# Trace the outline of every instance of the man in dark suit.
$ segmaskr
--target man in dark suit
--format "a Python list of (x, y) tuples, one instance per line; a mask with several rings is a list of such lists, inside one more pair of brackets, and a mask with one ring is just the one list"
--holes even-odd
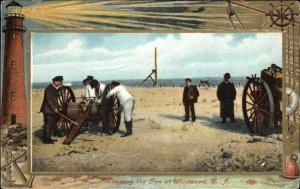
[(193, 123), (196, 119), (194, 107), (194, 103), (196, 103), (199, 96), (199, 92), (196, 86), (192, 85), (192, 81), (191, 78), (186, 78), (185, 81), (185, 85), (183, 95), (183, 102), (185, 109), (185, 120), (184, 118), (183, 122), (189, 121), (190, 113), (191, 110), (192, 121)]
[(102, 121), (103, 128), (102, 132), (107, 134), (109, 135), (113, 134), (109, 129), (109, 127), (108, 116), (104, 116), (104, 115), (108, 115), (108, 106), (109, 102), (105, 98), (109, 90), (109, 85), (105, 85), (101, 83), (99, 83), (99, 81), (95, 79), (93, 79), (90, 83), (91, 89), (93, 89), (95, 93), (96, 101), (100, 104), (101, 102), (101, 105), (98, 106), (98, 112), (100, 112)]
[(221, 105), (220, 110), (220, 116), (222, 119), (222, 123), (225, 123), (227, 117), (230, 117), (231, 121), (231, 122), (235, 122), (234, 115), (234, 101), (236, 97), (236, 91), (235, 87), (233, 83), (229, 82), (229, 80), (231, 77), (229, 73), (225, 73), (224, 76), (224, 81), (218, 85), (217, 94), (217, 96), (219, 100)]
[(53, 144), (53, 140), (51, 138), (53, 129), (55, 129), (58, 121), (60, 117), (58, 114), (59, 110), (58, 109), (58, 91), (60, 87), (62, 87), (63, 80), (63, 76), (57, 76), (52, 79), (52, 83), (48, 85), (44, 92), (44, 97), (42, 105), (40, 109), (40, 112), (42, 112), (44, 117), (43, 138), (43, 143), (48, 144)]

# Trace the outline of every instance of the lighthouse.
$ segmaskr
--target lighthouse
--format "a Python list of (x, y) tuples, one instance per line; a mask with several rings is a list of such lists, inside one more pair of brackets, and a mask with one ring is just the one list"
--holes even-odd
[(13, 0), (6, 6), (7, 12), (4, 16), (6, 23), (3, 27), (3, 32), (5, 33), (4, 54), (3, 74), (2, 85), (2, 110), (1, 114), (2, 120), (2, 124), (20, 124), (26, 127), (27, 123), (27, 115), (26, 102), (25, 89), (24, 66), (24, 53), (23, 34), (27, 29), (23, 26), (24, 16), (22, 13), (22, 6), (17, 2)]

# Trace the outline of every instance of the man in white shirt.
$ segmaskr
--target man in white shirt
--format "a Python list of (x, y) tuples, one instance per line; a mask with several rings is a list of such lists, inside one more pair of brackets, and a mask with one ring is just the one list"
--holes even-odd
[(100, 105), (98, 106), (98, 110), (97, 110), (102, 116), (102, 124), (103, 128), (102, 133), (113, 134), (109, 132), (108, 125), (108, 121), (106, 116), (103, 116), (103, 115), (107, 115), (107, 104), (106, 100), (104, 96), (105, 95), (104, 92), (106, 89), (106, 88), (105, 84), (100, 83), (97, 81), (99, 80), (93, 79), (90, 84), (92, 89), (95, 91), (95, 99)]
[(93, 76), (87, 76), (87, 78), (83, 80), (83, 84), (85, 85), (85, 94), (84, 99), (89, 100), (96, 99), (95, 91), (91, 86), (90, 84), (91, 82), (94, 78)]
[(124, 117), (126, 129), (126, 133), (121, 136), (122, 137), (126, 137), (132, 134), (132, 126), (133, 128), (132, 119), (132, 113), (134, 109), (135, 103), (135, 101), (132, 95), (128, 92), (126, 88), (118, 82), (112, 81), (111, 83), (112, 89), (107, 95), (106, 97), (107, 99), (111, 97), (112, 95), (116, 95), (117, 97), (120, 102), (121, 107), (124, 114)]
[(95, 93), (95, 97), (98, 102), (101, 103), (103, 95), (105, 88), (105, 84), (97, 82), (99, 81), (95, 79), (90, 82), (91, 89), (93, 89)]

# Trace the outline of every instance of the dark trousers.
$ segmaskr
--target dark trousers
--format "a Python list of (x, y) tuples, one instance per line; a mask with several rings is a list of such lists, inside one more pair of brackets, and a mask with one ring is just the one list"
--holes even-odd
[(44, 114), (44, 120), (43, 137), (43, 142), (47, 142), (51, 140), (52, 133), (55, 128), (56, 130), (58, 119), (59, 121), (59, 116), (54, 114)]
[(107, 105), (104, 103), (102, 103), (101, 106), (98, 106), (98, 112), (100, 112), (101, 120), (103, 128), (102, 133), (109, 133), (109, 129), (108, 116)]
[(185, 108), (185, 119), (188, 120), (189, 120), (190, 114), (191, 111), (192, 120), (195, 120), (196, 119), (194, 107), (194, 103), (192, 102), (188, 102), (190, 103), (186, 103), (184, 104)]
[(235, 119), (234, 116), (234, 100), (230, 99), (226, 99), (226, 100), (221, 101), (221, 107), (220, 105), (221, 109), (220, 116), (222, 117), (222, 121), (225, 122), (227, 117), (230, 117), (230, 119), (233, 123)]

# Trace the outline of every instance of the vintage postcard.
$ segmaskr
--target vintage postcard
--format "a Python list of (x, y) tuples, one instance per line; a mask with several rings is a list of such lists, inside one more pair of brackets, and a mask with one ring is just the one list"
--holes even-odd
[(300, 27), (299, 1), (161, 1), (156, 0), (134, 1), (121, 0), (113, 1), (34, 1), (8, 0), (1, 3), (1, 187), (6, 188), (26, 187), (31, 188), (271, 188), (297, 188), (299, 184), (299, 115), (300, 110), (299, 87), (300, 64), (299, 59), (299, 31)]

